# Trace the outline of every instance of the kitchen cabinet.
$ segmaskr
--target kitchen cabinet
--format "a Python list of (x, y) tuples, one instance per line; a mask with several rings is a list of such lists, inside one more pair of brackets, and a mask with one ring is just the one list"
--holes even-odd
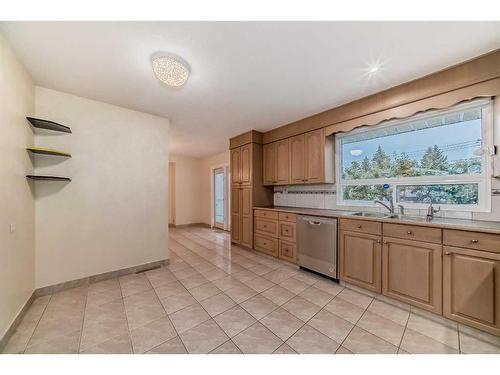
[(339, 265), (340, 279), (344, 281), (377, 293), (381, 292), (382, 279), (381, 276), (382, 271), (381, 236), (377, 235), (360, 232), (356, 232), (345, 230), (341, 230), (339, 234)]
[(333, 137), (326, 138), (323, 129), (316, 130), (290, 138), (289, 142), (290, 156), (290, 184), (296, 184), (329, 183), (334, 183), (334, 166)]
[(254, 209), (254, 249), (290, 262), (296, 263), (297, 259), (296, 248), (296, 215), (294, 214), (280, 212), (272, 210), (266, 210)]
[[(390, 237), (386, 237), (386, 229), (384, 223), (384, 232), (382, 256), (382, 291), (384, 295), (438, 314), (442, 313), (442, 245), (434, 243)], [(405, 228), (401, 235), (411, 236), (415, 233), (419, 233), (418, 229), (423, 227), (415, 227), (415, 229)], [(435, 229), (440, 230), (436, 228), (427, 228), (431, 230)]]
[(264, 185), (286, 185), (290, 183), (289, 172), (290, 167), (289, 156), (289, 139), (274, 142), (263, 146), (264, 169)]
[(257, 143), (261, 137), (258, 132), (252, 131), (243, 134), (230, 140), (230, 145), (235, 145), (231, 149), (230, 153), (231, 186), (231, 242), (250, 248), (253, 248), (254, 236), (254, 226), (253, 205), (268, 205), (273, 203), (273, 191), (263, 185), (263, 148), (261, 144)]
[(489, 252), (448, 246), (444, 246), (443, 267), (443, 312), (444, 316), (464, 324), (469, 325), (496, 335), (500, 335), (500, 254)]

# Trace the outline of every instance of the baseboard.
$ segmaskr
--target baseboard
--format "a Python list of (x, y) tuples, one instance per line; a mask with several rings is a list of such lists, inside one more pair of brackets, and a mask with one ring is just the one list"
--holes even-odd
[(15, 332), (17, 328), (21, 322), (24, 316), (31, 306), (33, 302), (36, 298), (33, 292), (27, 300), (5, 333), (0, 339), (0, 353), (2, 353), (11, 337)]
[(210, 224), (199, 222), (201, 223), (192, 223), (179, 225), (171, 224), (168, 226), (171, 227), (179, 229), (190, 227), (202, 227), (211, 228)]
[(21, 322), (24, 316), (36, 298), (47, 295), (56, 293), (66, 289), (69, 289), (102, 281), (122, 276), (133, 273), (143, 272), (152, 269), (169, 264), (169, 259), (156, 261), (112, 271), (86, 277), (35, 289), (3, 336), (0, 339), (0, 353), (2, 353), (9, 340), (12, 336)]

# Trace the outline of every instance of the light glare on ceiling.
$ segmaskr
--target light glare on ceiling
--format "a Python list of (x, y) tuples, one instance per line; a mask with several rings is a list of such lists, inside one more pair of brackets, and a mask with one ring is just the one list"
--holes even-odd
[(180, 59), (165, 55), (160, 55), (152, 58), (152, 66), (155, 76), (162, 82), (169, 86), (175, 87), (179, 87), (185, 84), (189, 76), (190, 71), (188, 65), (180, 60)]

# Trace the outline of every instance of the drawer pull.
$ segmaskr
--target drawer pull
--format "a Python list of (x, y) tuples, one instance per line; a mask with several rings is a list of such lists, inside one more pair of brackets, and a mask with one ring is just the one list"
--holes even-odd
[(473, 239), (472, 238), (471, 243), (476, 244), (479, 242), (477, 239)]
[(267, 228), (267, 225), (263, 225), (263, 228)]
[(408, 230), (407, 233), (409, 235), (413, 235), (412, 231)]
[(443, 254), (447, 255), (451, 255), (451, 253), (447, 251)]
[(381, 240), (377, 240), (376, 242), (380, 244), (381, 242)]
[(360, 229), (362, 228), (362, 225), (358, 225), (357, 228)]

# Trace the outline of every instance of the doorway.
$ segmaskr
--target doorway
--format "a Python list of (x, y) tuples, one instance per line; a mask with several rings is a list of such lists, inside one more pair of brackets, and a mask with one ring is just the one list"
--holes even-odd
[(214, 185), (213, 190), (214, 194), (213, 198), (214, 206), (214, 218), (213, 216), (214, 227), (221, 229), (225, 229), (226, 217), (226, 179), (225, 168), (222, 167), (213, 169), (213, 179)]

